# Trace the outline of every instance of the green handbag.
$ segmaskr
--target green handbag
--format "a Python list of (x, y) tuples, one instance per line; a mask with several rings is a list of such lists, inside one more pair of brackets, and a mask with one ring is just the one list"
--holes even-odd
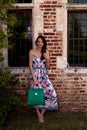
[(44, 104), (44, 93), (43, 89), (39, 88), (29, 88), (28, 91), (28, 105), (40, 105)]

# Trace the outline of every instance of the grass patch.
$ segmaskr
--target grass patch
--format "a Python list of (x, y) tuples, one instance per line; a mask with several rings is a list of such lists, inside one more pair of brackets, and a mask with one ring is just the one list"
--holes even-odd
[(45, 115), (45, 122), (44, 124), (40, 124), (37, 119), (36, 113), (34, 109), (30, 109), (30, 107), (28, 110), (24, 109), (24, 111), (16, 111), (14, 116), (13, 116), (11, 121), (9, 123), (8, 121), (8, 126), (5, 127), (0, 129), (1, 130), (87, 130), (87, 113), (83, 112), (67, 112), (51, 111), (47, 111)]

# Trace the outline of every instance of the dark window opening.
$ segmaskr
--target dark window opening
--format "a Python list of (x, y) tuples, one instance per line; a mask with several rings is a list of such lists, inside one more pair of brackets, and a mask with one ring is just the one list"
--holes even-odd
[(17, 3), (32, 3), (32, 0), (16, 0)]
[(70, 66), (82, 66), (86, 67), (87, 65), (87, 14), (86, 10), (85, 12), (72, 12), (74, 11), (70, 12), (69, 10), (68, 15), (68, 62)]
[(12, 11), (10, 12), (16, 16), (16, 17), (20, 22), (21, 23), (17, 25), (19, 26), (14, 27), (13, 34), (13, 36), (8, 38), (9, 44), (12, 45), (12, 48), (8, 50), (8, 65), (12, 67), (15, 67), (28, 66), (29, 56), (29, 50), (32, 49), (32, 30), (31, 32), (32, 28), (31, 30), (32, 26), (32, 10), (17, 10), (19, 11), (14, 11), (13, 13)]
[(68, 0), (68, 3), (87, 3), (87, 0)]

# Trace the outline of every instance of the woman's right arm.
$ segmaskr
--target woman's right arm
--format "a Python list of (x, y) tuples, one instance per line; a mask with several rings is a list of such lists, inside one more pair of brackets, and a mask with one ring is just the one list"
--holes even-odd
[(35, 76), (35, 72), (32, 67), (32, 57), (33, 53), (31, 49), (29, 52), (29, 66), (30, 72), (33, 78), (34, 84), (37, 84), (37, 80)]

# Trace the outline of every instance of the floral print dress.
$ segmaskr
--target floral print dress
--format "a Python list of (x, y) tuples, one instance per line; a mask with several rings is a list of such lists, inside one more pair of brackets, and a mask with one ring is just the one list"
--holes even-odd
[(46, 67), (46, 62), (45, 58), (44, 60), (42, 60), (36, 56), (34, 55), (33, 54), (32, 63), (32, 68), (33, 68), (35, 72), (35, 76), (38, 81), (38, 86), (34, 85), (33, 79), (31, 74), (30, 77), (30, 87), (32, 88), (39, 87), (37, 88), (42, 88), (44, 89), (44, 93), (45, 103), (44, 105), (39, 105), (33, 106), (38, 109), (43, 109), (41, 108), (50, 110), (57, 109), (58, 109), (57, 96), (57, 95), (53, 86), (49, 79)]

